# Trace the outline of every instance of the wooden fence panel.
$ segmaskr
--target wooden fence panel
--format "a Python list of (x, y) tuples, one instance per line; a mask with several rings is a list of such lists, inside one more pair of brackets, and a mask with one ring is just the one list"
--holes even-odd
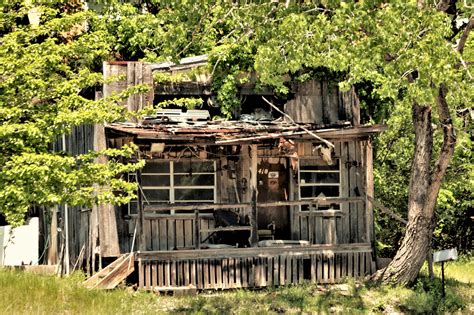
[[(149, 251), (164, 251), (180, 249), (192, 249), (196, 247), (196, 240), (194, 222), (194, 216), (183, 216), (177, 215), (175, 219), (173, 215), (168, 216), (150, 217), (146, 217), (145, 223), (146, 249)], [(199, 219), (200, 229), (212, 229), (214, 226), (214, 222), (212, 216), (207, 215)], [(209, 236), (209, 232), (201, 232), (200, 237), (201, 241)]]
[(272, 255), (258, 255), (259, 249), (255, 249), (253, 254), (245, 255), (237, 254), (233, 255), (223, 250), (221, 256), (206, 257), (206, 250), (197, 250), (194, 258), (180, 258), (180, 251), (172, 252), (174, 259), (161, 259), (158, 251), (155, 257), (150, 257), (143, 253), (138, 253), (139, 266), (138, 271), (140, 288), (147, 290), (172, 290), (173, 288), (192, 287), (199, 289), (228, 289), (248, 287), (256, 287), (277, 286), (300, 283), (307, 278), (314, 283), (335, 283), (343, 281), (347, 277), (361, 277), (374, 272), (371, 249), (368, 245), (366, 249), (338, 251), (318, 250), (303, 252), (297, 249), (286, 250), (282, 253), (276, 253)]

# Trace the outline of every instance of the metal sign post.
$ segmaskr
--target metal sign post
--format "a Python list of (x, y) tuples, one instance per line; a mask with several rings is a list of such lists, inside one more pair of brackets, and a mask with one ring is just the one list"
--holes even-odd
[(458, 256), (456, 248), (452, 249), (444, 250), (433, 253), (433, 261), (434, 263), (441, 262), (442, 278), (442, 294), (443, 300), (445, 297), (445, 281), (444, 266), (444, 262), (446, 261), (450, 261), (457, 260)]
[(445, 284), (444, 267), (444, 261), (441, 262), (442, 276), (442, 296), (444, 300), (445, 297)]

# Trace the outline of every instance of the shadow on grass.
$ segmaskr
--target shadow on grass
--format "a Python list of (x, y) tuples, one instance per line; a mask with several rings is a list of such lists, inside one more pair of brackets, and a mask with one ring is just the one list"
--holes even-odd
[(448, 279), (446, 285), (446, 299), (442, 298), (441, 282), (439, 278), (431, 279), (421, 276), (413, 287), (409, 288), (399, 286), (379, 285), (370, 284), (364, 285), (356, 282), (352, 279), (348, 279), (346, 284), (325, 286), (306, 283), (282, 287), (257, 290), (240, 290), (203, 294), (196, 297), (184, 297), (177, 300), (172, 313), (199, 313), (203, 314), (240, 313), (363, 313), (403, 312), (410, 314), (429, 314), (462, 311), (469, 310), (469, 302), (472, 297), (473, 285), (464, 283), (453, 279)]
[(472, 290), (474, 286), (451, 278), (445, 279), (445, 286), (446, 294), (444, 298), (442, 292), (442, 282), (440, 278), (431, 279), (427, 276), (422, 275), (418, 279), (416, 283), (413, 287), (410, 294), (404, 302), (400, 306), (400, 310), (405, 312), (428, 313), (437, 313), (452, 312), (466, 309), (468, 299), (463, 296), (465, 292)]
[(324, 313), (328, 311), (340, 313), (352, 312), (357, 311), (363, 312), (367, 311), (365, 304), (360, 293), (361, 288), (353, 284), (349, 284), (350, 288), (349, 292), (345, 292), (334, 290), (333, 289), (326, 292), (322, 295), (316, 296), (316, 304), (314, 308), (317, 312)]
[(367, 311), (363, 302), (360, 292), (360, 288), (353, 284), (346, 285), (348, 289), (342, 291), (335, 286), (319, 286), (307, 283), (302, 284), (276, 288), (269, 288), (261, 290), (238, 290), (230, 292), (218, 293), (183, 298), (176, 304), (178, 305), (173, 311), (173, 313), (202, 313), (206, 314), (227, 313), (291, 313), (314, 312), (322, 313), (331, 312)]
[(236, 290), (223, 292), (203, 293), (195, 297), (183, 297), (178, 300), (174, 309), (169, 312), (172, 313), (197, 313), (212, 314), (245, 313), (263, 311), (268, 312), (268, 307), (266, 307), (261, 291), (247, 290)]
[(372, 308), (373, 311), (382, 312), (400, 312), (412, 314), (436, 314), (440, 313), (461, 311), (466, 310), (469, 306), (469, 302), (472, 298), (472, 291), (474, 287), (472, 284), (461, 282), (451, 278), (446, 279), (446, 295), (443, 299), (442, 292), (442, 283), (440, 278), (431, 279), (426, 275), (422, 274), (418, 278), (415, 284), (410, 287), (395, 286), (387, 285), (380, 285), (372, 283), (366, 283), (367, 291), (377, 294), (377, 302)]

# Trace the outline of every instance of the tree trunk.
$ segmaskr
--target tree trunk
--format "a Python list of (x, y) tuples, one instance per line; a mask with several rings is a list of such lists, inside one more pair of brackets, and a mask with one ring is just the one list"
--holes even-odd
[(431, 240), (435, 224), (434, 213), (437, 198), (443, 177), (454, 152), (456, 139), (446, 99), (446, 86), (440, 85), (437, 103), (444, 136), (442, 148), (438, 160), (431, 172), (430, 161), (432, 157), (433, 133), (431, 125), (431, 107), (413, 104), (413, 121), (415, 132), (415, 149), (409, 190), (408, 211), (408, 221), (404, 238), (400, 247), (391, 263), (384, 269), (378, 271), (372, 278), (373, 280), (406, 285), (414, 282), (425, 260), (430, 249)]
[[(454, 154), (456, 140), (454, 128), (446, 99), (447, 89), (445, 85), (441, 84), (438, 91), (437, 104), (440, 121), (443, 131), (443, 143), (440, 154), (431, 173), (430, 169), (430, 161), (432, 157), (432, 150), (433, 132), (431, 126), (431, 107), (413, 104), (413, 120), (415, 131), (415, 149), (409, 190), (408, 213), (408, 222), (404, 238), (400, 247), (391, 263), (384, 269), (380, 270), (372, 276), (372, 280), (389, 283), (410, 284), (414, 282), (425, 259), (430, 252), (430, 247), (435, 221), (434, 213), (438, 195), (445, 172)], [(461, 56), (469, 34), (474, 25), (474, 13), (470, 18), (456, 49)], [(437, 8), (440, 11), (445, 12), (457, 2), (439, 1)], [(423, 9), (425, 5), (425, 0), (417, 0), (418, 8)]]
[(425, 259), (431, 239), (433, 228), (433, 211), (427, 211), (424, 207), (430, 184), (430, 160), (432, 155), (433, 135), (433, 131), (431, 125), (431, 108), (427, 106), (421, 106), (415, 103), (413, 106), (413, 121), (415, 132), (415, 147), (409, 191), (408, 210), (409, 208), (408, 221), (404, 238), (401, 245), (394, 258), (387, 268), (382, 270), (375, 275), (375, 279), (384, 281), (385, 282), (408, 283), (415, 279)]

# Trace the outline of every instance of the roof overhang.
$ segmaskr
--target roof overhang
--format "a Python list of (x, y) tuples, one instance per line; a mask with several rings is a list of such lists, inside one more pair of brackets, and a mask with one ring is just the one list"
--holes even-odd
[(377, 134), (387, 129), (386, 125), (346, 126), (326, 128), (316, 128), (310, 125), (298, 124), (298, 125), (282, 122), (261, 124), (236, 121), (227, 121), (223, 122), (209, 122), (190, 124), (162, 124), (150, 126), (142, 126), (134, 124), (112, 124), (105, 126), (109, 134), (115, 137), (126, 136), (141, 140), (148, 140), (152, 142), (189, 142), (198, 144), (204, 142), (209, 145), (228, 145), (252, 143), (259, 143), (268, 140), (280, 138), (291, 139), (298, 141), (311, 141), (320, 142), (306, 130), (308, 130), (320, 137), (326, 139), (357, 138), (367, 137), (372, 134)]

